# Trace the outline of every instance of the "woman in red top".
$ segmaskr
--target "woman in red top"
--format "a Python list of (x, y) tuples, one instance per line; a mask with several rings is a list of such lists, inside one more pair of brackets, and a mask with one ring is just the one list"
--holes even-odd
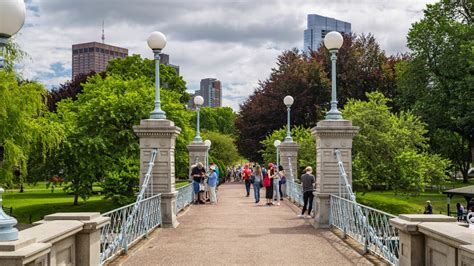
[(250, 193), (250, 189), (251, 185), (250, 181), (250, 177), (252, 173), (253, 172), (249, 169), (249, 165), (247, 164), (245, 164), (244, 169), (242, 173), (242, 174), (245, 184), (246, 191), (247, 193), (246, 197), (249, 197)]

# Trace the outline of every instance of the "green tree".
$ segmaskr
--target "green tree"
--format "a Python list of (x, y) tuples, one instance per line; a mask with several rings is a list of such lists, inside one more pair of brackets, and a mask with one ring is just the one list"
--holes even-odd
[[(47, 117), (48, 115), (44, 99), (47, 93), (44, 87), (37, 83), (27, 82), (18, 83), (17, 77), (13, 72), (7, 71), (0, 71), (0, 147), (4, 148), (3, 162), (0, 161), (0, 182), (8, 184), (14, 181), (22, 183), (27, 175), (28, 171), (27, 163), (32, 154), (36, 154), (44, 160), (47, 153), (57, 147), (62, 140), (64, 129), (60, 124), (50, 121)], [(20, 169), (21, 175), (19, 180), (13, 180), (13, 171), (14, 167)]]
[[(204, 131), (210, 131), (219, 132), (223, 134), (230, 135), (236, 135), (235, 122), (237, 115), (230, 107), (220, 107), (216, 108), (206, 107), (202, 107), (200, 110), (200, 128)], [(190, 122), (193, 128), (196, 128), (197, 112), (194, 112)]]
[[(144, 59), (139, 55), (133, 55), (123, 58), (119, 58), (109, 61), (106, 70), (107, 75), (116, 75), (121, 77), (124, 79), (133, 79), (141, 77), (145, 77), (147, 81), (154, 84), (155, 82), (155, 60)], [(180, 100), (182, 104), (187, 104), (190, 99), (190, 95), (186, 91), (186, 84), (182, 77), (177, 74), (175, 69), (167, 65), (160, 64), (160, 84), (164, 89), (174, 91), (181, 95)]]
[(353, 161), (353, 182), (355, 187), (360, 190), (369, 190), (374, 187), (402, 191), (411, 191), (416, 192), (423, 191), (426, 184), (438, 184), (446, 178), (444, 172), (449, 162), (438, 155), (428, 154), (428, 139), (424, 136), (427, 132), (426, 125), (419, 118), (408, 112), (401, 112), (397, 114), (391, 113), (388, 104), (390, 100), (380, 93), (375, 92), (367, 94), (368, 101), (350, 100), (345, 106), (342, 112), (345, 118), (352, 121), (354, 125), (359, 126), (360, 130), (353, 143), (354, 154)]
[[(428, 5), (421, 20), (413, 24), (408, 34), (408, 46), (411, 50), (411, 61), (398, 65), (398, 79), (399, 95), (395, 101), (405, 110), (412, 110), (416, 115), (421, 116), (429, 126), (431, 139), (439, 139), (438, 129), (442, 129), (446, 132), (454, 132), (458, 135), (449, 134), (448, 139), (460, 135), (464, 140), (456, 142), (456, 149), (446, 153), (447, 149), (434, 144), (435, 152), (443, 152), (454, 162), (459, 161), (459, 154), (467, 155), (462, 158), (461, 168), (466, 182), (469, 164), (474, 158), (474, 25), (472, 13), (474, 9), (474, 1), (458, 1), (442, 0), (436, 3)], [(464, 153), (465, 143), (468, 143), (471, 153)], [(454, 142), (448, 140), (453, 146)]]
[(209, 151), (209, 155), (215, 159), (222, 162), (225, 166), (229, 166), (233, 164), (237, 159), (238, 161), (239, 155), (233, 137), (228, 135), (222, 134), (218, 132), (203, 132), (203, 138), (208, 139), (212, 142), (211, 148)]
[[(296, 126), (291, 129), (292, 139), (300, 145), (300, 149), (298, 153), (298, 163), (299, 169), (294, 173), (296, 178), (300, 178), (298, 173), (302, 173), (304, 168), (307, 166), (311, 166), (316, 169), (316, 146), (314, 137), (313, 137), (309, 128), (304, 128), (300, 126)], [(273, 144), (275, 140), (282, 140), (285, 138), (287, 129), (286, 130), (286, 126), (284, 128), (273, 131), (272, 134), (268, 135), (261, 143), (262, 143), (263, 148), (260, 152), (265, 162), (275, 162), (276, 158), (276, 149)]]
[[(78, 94), (76, 101), (64, 100), (59, 103), (56, 116), (56, 120), (64, 124), (66, 131), (67, 141), (58, 152), (55, 163), (57, 171), (62, 170), (66, 179), (70, 182), (66, 188), (74, 192), (74, 204), (78, 204), (78, 198), (87, 199), (92, 192), (92, 182), (105, 180), (105, 188), (111, 188), (110, 184), (120, 179), (122, 183), (121, 188), (128, 188), (121, 192), (124, 197), (131, 195), (130, 188), (138, 185), (138, 165), (139, 151), (138, 140), (133, 131), (133, 126), (139, 124), (141, 119), (147, 118), (154, 105), (154, 87), (144, 76), (133, 79), (124, 79), (120, 76), (110, 75), (104, 79), (98, 75), (88, 79), (84, 86), (82, 93)], [(168, 90), (161, 90), (162, 106), (169, 119), (183, 130), (178, 137), (176, 147), (176, 169), (178, 175), (187, 175), (187, 156), (186, 145), (191, 137), (191, 131), (188, 124), (189, 115), (179, 101), (181, 94)], [(107, 196), (117, 196), (117, 190), (105, 191)], [(131, 176), (135, 176), (134, 182)], [(127, 170), (122, 170), (125, 166)]]

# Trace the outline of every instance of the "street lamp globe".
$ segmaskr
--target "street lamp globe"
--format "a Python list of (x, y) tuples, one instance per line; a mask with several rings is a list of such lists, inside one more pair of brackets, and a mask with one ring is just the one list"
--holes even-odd
[(25, 4), (23, 0), (7, 0), (5, 1), (0, 1), (0, 38), (9, 38), (13, 35), (17, 33), (23, 26), (25, 21), (26, 9)]
[(281, 142), (280, 140), (275, 140), (273, 144), (274, 144), (275, 148), (276, 147), (280, 146)]
[(204, 142), (207, 147), (210, 147), (212, 143), (210, 140), (205, 140)]
[(167, 42), (166, 37), (164, 34), (158, 31), (155, 31), (151, 33), (147, 40), (148, 46), (153, 50), (161, 50), (165, 47)]
[(284, 103), (287, 107), (291, 107), (294, 102), (294, 98), (291, 96), (289, 95), (284, 98)]
[(324, 43), (325, 47), (329, 50), (337, 50), (341, 48), (343, 43), (343, 38), (341, 34), (339, 32), (335, 31), (330, 31), (332, 32), (327, 33), (324, 39)]
[(194, 104), (199, 107), (200, 106), (202, 106), (204, 102), (204, 100), (202, 96), (198, 95), (199, 96), (195, 96), (193, 102), (194, 100)]

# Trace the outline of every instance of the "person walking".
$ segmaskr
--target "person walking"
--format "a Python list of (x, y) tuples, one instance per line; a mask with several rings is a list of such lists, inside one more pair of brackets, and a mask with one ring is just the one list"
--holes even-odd
[(456, 205), (457, 219), (458, 223), (459, 222), (464, 220), (464, 208), (462, 204), (458, 202)]
[(210, 174), (208, 178), (208, 185), (210, 197), (210, 203), (215, 205), (216, 204), (217, 204), (216, 190), (217, 182), (217, 176), (216, 167), (215, 165), (211, 165), (210, 168)]
[(271, 163), (268, 164), (268, 169), (269, 169), (264, 177), (263, 184), (264, 182), (264, 187), (266, 188), (266, 192), (265, 196), (266, 200), (266, 205), (270, 206), (272, 205), (273, 195), (273, 185), (272, 181), (270, 177), (270, 171), (273, 167), (273, 164)]
[(250, 177), (252, 173), (250, 169), (248, 164), (245, 164), (244, 169), (242, 172), (242, 175), (245, 183), (246, 193), (246, 197), (249, 197), (250, 193), (250, 188), (251, 184), (250, 181)]
[(262, 186), (263, 182), (263, 175), (261, 167), (258, 164), (255, 166), (255, 170), (251, 178), (253, 181), (253, 187), (254, 191), (255, 203), (258, 204), (260, 200), (260, 190)]
[(273, 187), (273, 194), (274, 198), (276, 201), (276, 205), (280, 206), (280, 193), (279, 189), (280, 175), (278, 171), (278, 169), (276, 165), (273, 165), (272, 169), (270, 171), (270, 178), (272, 179)]
[(306, 211), (307, 211), (307, 218), (311, 218), (311, 214), (314, 196), (313, 194), (315, 181), (315, 177), (312, 173), (312, 168), (311, 166), (307, 166), (304, 171), (305, 172), (301, 177), (302, 186), (304, 203), (303, 208), (301, 214), (298, 215), (298, 217), (303, 218)]

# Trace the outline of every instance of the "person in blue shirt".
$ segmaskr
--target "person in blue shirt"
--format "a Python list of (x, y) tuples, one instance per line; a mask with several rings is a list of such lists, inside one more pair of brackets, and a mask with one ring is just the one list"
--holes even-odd
[(215, 165), (211, 165), (210, 168), (210, 174), (208, 178), (208, 184), (210, 196), (210, 200), (211, 204), (217, 204), (216, 190), (217, 182), (217, 178), (216, 167)]

